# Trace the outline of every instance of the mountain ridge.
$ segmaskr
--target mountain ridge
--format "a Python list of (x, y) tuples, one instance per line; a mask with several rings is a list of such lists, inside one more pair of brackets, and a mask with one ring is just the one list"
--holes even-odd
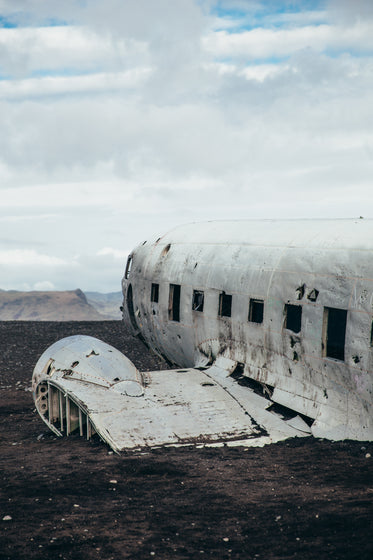
[(116, 300), (112, 294), (101, 294), (97, 292), (90, 292), (90, 298), (79, 288), (75, 290), (59, 291), (34, 291), (0, 290), (0, 321), (70, 321), (102, 321), (122, 318), (116, 311), (117, 307), (116, 303), (121, 297), (121, 293), (116, 293)]

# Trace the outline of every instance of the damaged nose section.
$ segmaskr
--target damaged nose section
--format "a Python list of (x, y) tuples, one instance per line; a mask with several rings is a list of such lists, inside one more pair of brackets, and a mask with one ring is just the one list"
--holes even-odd
[(62, 339), (48, 348), (39, 359), (34, 369), (32, 381), (33, 395), (37, 411), (43, 420), (54, 433), (60, 436), (77, 432), (89, 439), (95, 432), (116, 451), (116, 446), (110, 434), (110, 427), (105, 419), (123, 397), (141, 397), (144, 393), (144, 384), (141, 374), (130, 360), (120, 352), (106, 343), (92, 337), (78, 335)]

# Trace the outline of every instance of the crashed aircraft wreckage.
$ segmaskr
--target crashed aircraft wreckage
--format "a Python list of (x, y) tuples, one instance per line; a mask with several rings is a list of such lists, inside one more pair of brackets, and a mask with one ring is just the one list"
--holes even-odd
[(145, 241), (129, 255), (123, 281), (123, 317), (134, 335), (139, 336), (148, 346), (179, 369), (143, 373), (116, 349), (94, 338), (74, 335), (53, 344), (39, 359), (33, 374), (33, 394), (38, 412), (52, 431), (59, 435), (78, 432), (88, 438), (95, 432), (116, 451), (153, 446), (195, 443), (261, 445), (290, 437), (310, 435), (337, 440), (373, 440), (372, 372), (373, 368), (373, 221), (355, 220), (212, 222), (182, 226), (153, 241)]

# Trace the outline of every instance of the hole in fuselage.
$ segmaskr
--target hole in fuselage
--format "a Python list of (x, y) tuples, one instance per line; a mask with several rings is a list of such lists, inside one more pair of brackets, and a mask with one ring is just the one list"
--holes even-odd
[(162, 251), (161, 256), (162, 257), (166, 256), (169, 251), (171, 247), (171, 244), (167, 244), (169, 245), (166, 245)]
[(137, 331), (138, 329), (137, 321), (136, 321), (133, 302), (133, 295), (132, 284), (129, 284), (127, 291), (127, 307), (131, 323), (133, 328)]

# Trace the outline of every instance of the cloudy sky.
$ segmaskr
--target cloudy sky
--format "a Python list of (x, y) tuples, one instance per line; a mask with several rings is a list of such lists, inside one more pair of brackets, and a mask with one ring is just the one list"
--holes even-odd
[(373, 0), (33, 0), (0, 0), (0, 289), (76, 289), (119, 292), (127, 253), (137, 244), (184, 222), (218, 219), (373, 216)]

